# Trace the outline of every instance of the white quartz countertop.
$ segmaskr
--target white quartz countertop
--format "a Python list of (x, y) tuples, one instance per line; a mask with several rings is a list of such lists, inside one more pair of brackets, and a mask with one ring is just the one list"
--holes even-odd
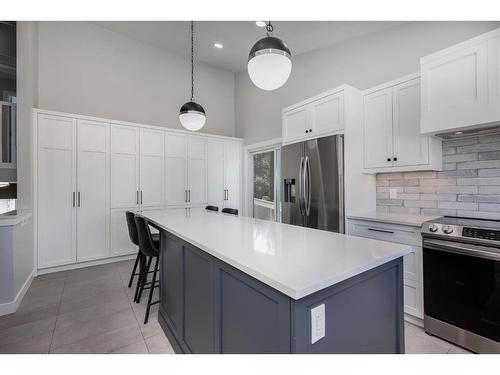
[(410, 226), (421, 227), (424, 222), (437, 219), (442, 217), (441, 215), (411, 214), (402, 213), (384, 212), (368, 212), (356, 214), (346, 216), (350, 219), (357, 219), (375, 221), (388, 223), (395, 224), (408, 225)]
[(1, 214), (0, 215), (0, 226), (11, 226), (16, 225), (20, 223), (25, 220), (29, 219), (32, 215), (32, 212), (29, 210), (15, 210), (13, 211), (8, 212)]
[(299, 299), (412, 252), (410, 246), (369, 239), (239, 216), (210, 211), (203, 209), (186, 209), (182, 208), (151, 212), (143, 215), (153, 223), (171, 233), (245, 273), (295, 299)]

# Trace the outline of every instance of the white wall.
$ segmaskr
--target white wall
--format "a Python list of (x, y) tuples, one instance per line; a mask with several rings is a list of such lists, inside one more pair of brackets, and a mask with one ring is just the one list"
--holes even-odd
[(345, 83), (362, 90), (384, 82), (419, 70), (419, 61), (420, 57), (495, 28), (500, 27), (500, 22), (412, 22), (366, 36), (354, 39), (325, 48), (292, 57), (293, 65), (291, 77), (283, 87), (273, 92), (267, 92), (257, 89), (249, 79), (246, 70), (236, 75), (235, 89), (236, 103), (236, 136), (244, 138), (246, 145), (281, 136), (281, 109), (302, 100)]
[[(181, 128), (178, 118), (180, 106), (190, 98), (190, 60), (172, 54), (148, 44), (130, 38), (90, 23), (82, 22), (39, 22), (39, 108), (176, 128)], [(195, 98), (207, 111), (207, 122), (203, 131), (214, 134), (234, 136), (234, 73), (199, 62), (195, 67)]]

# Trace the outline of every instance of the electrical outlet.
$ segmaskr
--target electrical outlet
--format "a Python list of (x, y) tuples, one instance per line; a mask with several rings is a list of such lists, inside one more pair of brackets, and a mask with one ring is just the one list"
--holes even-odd
[(311, 345), (318, 341), (325, 336), (325, 304), (320, 304), (322, 305), (317, 306), (311, 310)]
[(397, 189), (395, 188), (390, 188), (389, 191), (389, 198), (392, 199), (397, 199)]

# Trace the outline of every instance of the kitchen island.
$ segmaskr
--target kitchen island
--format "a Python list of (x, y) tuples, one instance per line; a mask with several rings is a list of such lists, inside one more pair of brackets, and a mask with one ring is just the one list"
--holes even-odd
[(205, 210), (183, 208), (152, 212), (144, 215), (152, 225), (160, 229), (160, 295), (159, 322), (177, 352), (184, 353), (404, 353), (403, 290), (403, 256), (412, 251), (410, 246), (396, 244)]

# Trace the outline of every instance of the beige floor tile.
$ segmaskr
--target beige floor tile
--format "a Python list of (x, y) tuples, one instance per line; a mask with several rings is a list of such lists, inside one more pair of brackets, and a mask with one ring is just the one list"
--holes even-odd
[(77, 298), (69, 298), (61, 301), (59, 313), (62, 314), (69, 312), (74, 311), (109, 302), (118, 301), (123, 299), (128, 300), (126, 291), (122, 288), (104, 291), (100, 290), (95, 290), (95, 294), (87, 295), (84, 299), (83, 297)]
[(24, 311), (19, 311), (15, 313), (7, 315), (0, 316), (0, 331), (9, 328), (33, 322), (57, 316), (59, 304), (53, 304), (39, 309)]
[(25, 312), (38, 310), (52, 307), (55, 305), (59, 306), (61, 299), (61, 294), (48, 292), (46, 294), (40, 295), (26, 295), (21, 302), (18, 308), (17, 312), (22, 313), (20, 312)]
[(109, 315), (92, 319), (79, 324), (73, 325), (63, 330), (55, 329), (51, 349), (55, 349), (67, 346), (73, 343), (99, 335), (120, 329), (129, 328), (131, 329), (136, 328), (139, 333), (140, 333), (136, 319), (131, 309), (127, 309), (114, 314)]
[(112, 352), (111, 354), (147, 354), (149, 353), (146, 345), (144, 340), (141, 340), (136, 342), (125, 347), (124, 347)]
[(125, 326), (121, 328), (99, 333), (61, 346), (55, 349), (54, 344), (51, 349), (51, 353), (58, 353), (91, 354), (102, 354), (111, 353), (115, 351), (126, 347), (143, 339), (138, 327), (136, 326)]
[(155, 313), (154, 315), (155, 319), (151, 319), (151, 315), (149, 321), (147, 324), (143, 324), (143, 320), (139, 320), (139, 326), (143, 335), (144, 338), (148, 338), (156, 335), (160, 333), (163, 333), (163, 330), (158, 322), (156, 316), (158, 315)]
[(22, 341), (44, 333), (51, 332), (53, 331), (55, 325), (56, 317), (52, 317), (50, 318), (44, 319), (20, 325), (5, 329), (0, 330), (0, 345), (3, 345)]
[(88, 307), (78, 310), (59, 315), (57, 319), (55, 330), (62, 331), (69, 329), (72, 325), (78, 325), (91, 320), (113, 314), (114, 315), (125, 310), (131, 310), (130, 303), (127, 299), (123, 298), (116, 301), (113, 301)]
[(151, 354), (175, 354), (175, 353), (170, 343), (167, 338), (163, 332), (160, 333), (146, 339), (145, 339), (148, 349)]
[(451, 347), (451, 344), (445, 341), (433, 336), (428, 335), (424, 332), (422, 328), (410, 324), (405, 330), (405, 350), (406, 354), (447, 354)]
[(16, 342), (3, 345), (0, 345), (0, 354), (48, 354), (52, 337), (52, 332), (49, 332), (38, 335)]

